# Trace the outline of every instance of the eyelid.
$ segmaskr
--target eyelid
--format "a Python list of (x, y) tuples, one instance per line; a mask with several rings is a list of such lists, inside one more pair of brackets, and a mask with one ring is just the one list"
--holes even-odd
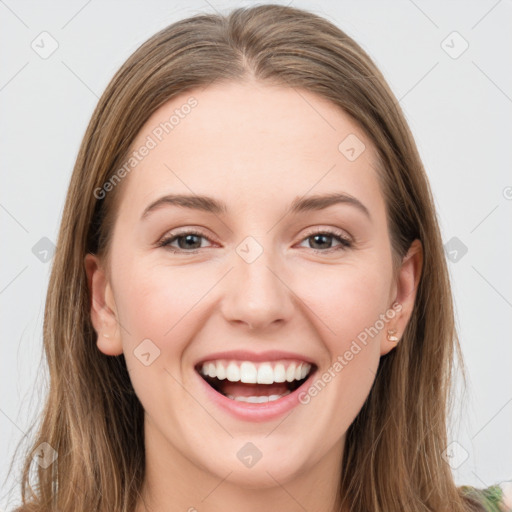
[(316, 226), (309, 229), (307, 229), (301, 240), (302, 241), (307, 238), (316, 234), (327, 234), (332, 236), (336, 236), (350, 243), (354, 243), (354, 238), (345, 231), (339, 228), (325, 226), (325, 227), (320, 226)]
[[(196, 254), (205, 247), (191, 250), (179, 249), (175, 249), (171, 247), (169, 242), (174, 241), (181, 236), (190, 235), (194, 235), (212, 242), (217, 243), (201, 229), (192, 227), (188, 228), (177, 228), (177, 231), (172, 231), (162, 236), (156, 244), (157, 247), (169, 248), (173, 253), (188, 254)], [(345, 231), (339, 228), (315, 226), (316, 227), (307, 228), (298, 243), (301, 243), (313, 236), (323, 234), (344, 241), (341, 245), (343, 249), (350, 249), (354, 243), (354, 239)], [(320, 253), (329, 253), (340, 249), (336, 247), (332, 247), (324, 250), (314, 249), (310, 249), (315, 252)]]
[[(170, 247), (168, 242), (173, 241), (179, 237), (191, 234), (205, 239), (211, 242), (218, 243), (213, 240), (211, 236), (206, 234), (202, 229), (191, 227), (189, 228), (177, 228), (177, 230), (172, 230), (163, 235), (155, 245), (158, 247)], [(192, 254), (200, 249), (196, 249), (188, 251), (182, 250), (174, 250), (174, 252), (179, 252)]]

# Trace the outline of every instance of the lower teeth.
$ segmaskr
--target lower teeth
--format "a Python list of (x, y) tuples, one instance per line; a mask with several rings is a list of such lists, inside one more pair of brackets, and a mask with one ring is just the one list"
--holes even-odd
[(246, 396), (248, 397), (240, 396), (236, 397), (228, 394), (224, 396), (226, 396), (231, 399), (237, 401), (252, 403), (264, 403), (277, 400), (291, 393), (288, 389), (284, 394), (280, 395), (260, 396)]

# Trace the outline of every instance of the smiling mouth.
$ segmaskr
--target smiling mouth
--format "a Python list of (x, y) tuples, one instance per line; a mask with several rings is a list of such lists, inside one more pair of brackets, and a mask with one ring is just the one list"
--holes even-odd
[(287, 360), (258, 363), (247, 361), (238, 361), (218, 360), (205, 362), (197, 366), (196, 370), (205, 381), (217, 392), (234, 401), (252, 403), (266, 403), (275, 401), (295, 391), (302, 386), (316, 369), (315, 365), (300, 361), (291, 361)]

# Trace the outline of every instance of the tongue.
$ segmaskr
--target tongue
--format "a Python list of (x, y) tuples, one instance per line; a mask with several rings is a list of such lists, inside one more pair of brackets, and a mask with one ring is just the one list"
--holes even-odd
[(251, 396), (262, 396), (281, 395), (288, 391), (288, 387), (287, 383), (275, 383), (267, 385), (265, 384), (249, 384), (238, 382), (234, 382), (223, 380), (219, 386), (222, 392), (228, 395), (248, 397)]

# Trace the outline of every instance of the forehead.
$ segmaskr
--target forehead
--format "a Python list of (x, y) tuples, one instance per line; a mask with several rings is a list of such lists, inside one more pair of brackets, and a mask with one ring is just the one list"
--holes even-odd
[(232, 201), (246, 202), (249, 195), (255, 200), (265, 200), (271, 197), (276, 201), (307, 194), (342, 190), (370, 201), (380, 194), (375, 167), (375, 153), (372, 144), (356, 123), (338, 107), (326, 99), (305, 90), (252, 82), (241, 83), (229, 82), (213, 84), (204, 89), (194, 89), (177, 96), (159, 108), (147, 121), (132, 144), (132, 148), (138, 155), (123, 193), (131, 204), (151, 201), (163, 192), (178, 191), (182, 193), (211, 194), (230, 197)]

